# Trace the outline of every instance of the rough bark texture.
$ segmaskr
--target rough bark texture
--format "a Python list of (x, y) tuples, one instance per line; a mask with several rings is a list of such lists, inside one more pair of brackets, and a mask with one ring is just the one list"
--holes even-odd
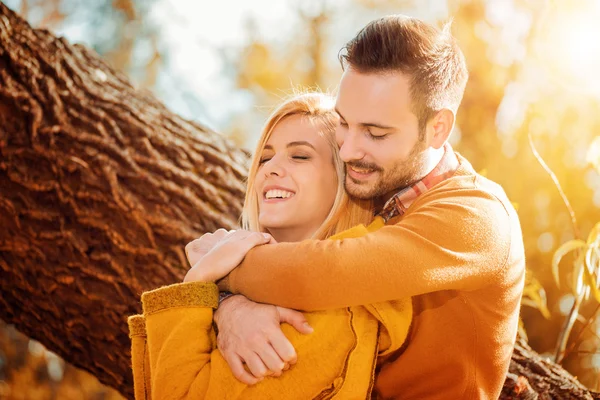
[[(135, 90), (122, 75), (115, 72), (94, 53), (81, 46), (74, 46), (44, 30), (35, 30), (0, 2), (0, 317), (45, 345), (73, 364), (91, 372), (102, 381), (132, 398), (132, 382), (129, 366), (129, 342), (126, 331), (126, 316), (139, 311), (138, 299), (142, 291), (180, 280), (184, 272), (183, 244), (206, 231), (235, 226), (241, 207), (248, 154), (238, 150), (216, 133), (172, 114), (149, 93)], [(600, 398), (589, 392), (562, 368), (543, 359), (519, 339), (501, 399), (585, 399)]]
[(74, 364), (91, 372), (104, 382), (131, 397), (131, 383), (126, 317), (140, 311), (139, 298), (142, 291), (181, 280), (186, 264), (183, 245), (207, 231), (236, 225), (241, 208), (248, 155), (217, 134), (199, 125), (186, 121), (170, 112), (149, 93), (135, 90), (122, 75), (115, 72), (94, 53), (43, 30), (32, 30), (28, 24), (0, 2), (0, 317)]
[(560, 366), (542, 357), (529, 347), (525, 339), (519, 337), (516, 343), (509, 370), (500, 399), (505, 400), (515, 399), (528, 400), (537, 399), (541, 400), (552, 399), (600, 399), (600, 394), (592, 392), (579, 383), (576, 379)]

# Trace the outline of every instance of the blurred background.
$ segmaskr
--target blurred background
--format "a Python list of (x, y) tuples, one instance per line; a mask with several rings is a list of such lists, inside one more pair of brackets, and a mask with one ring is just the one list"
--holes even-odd
[[(522, 306), (522, 322), (531, 346), (539, 352), (552, 357), (565, 320), (577, 296), (576, 258), (568, 254), (561, 263), (559, 288), (552, 277), (552, 257), (561, 244), (578, 237), (584, 240), (600, 218), (600, 23), (600, 1), (484, 0), (342, 0), (336, 1), (296, 0), (282, 1), (270, 0), (205, 2), (189, 0), (4, 0), (5, 4), (25, 17), (35, 27), (47, 28), (58, 35), (93, 48), (116, 69), (124, 72), (137, 87), (150, 90), (174, 112), (209, 126), (233, 140), (238, 146), (253, 150), (262, 123), (274, 105), (299, 86), (334, 91), (341, 75), (337, 52), (367, 22), (384, 14), (403, 13), (438, 25), (453, 18), (453, 32), (465, 54), (471, 74), (451, 143), (483, 174), (502, 185), (517, 208), (523, 228), (528, 270), (528, 294)], [(74, 368), (41, 346), (0, 321), (0, 399), (121, 399), (117, 393), (99, 384), (95, 378)], [(591, 389), (600, 390), (600, 323), (596, 320), (599, 304), (592, 296), (583, 302), (569, 340), (562, 364)], [(575, 230), (570, 213), (553, 181), (534, 156), (530, 140), (562, 186), (577, 221)]]

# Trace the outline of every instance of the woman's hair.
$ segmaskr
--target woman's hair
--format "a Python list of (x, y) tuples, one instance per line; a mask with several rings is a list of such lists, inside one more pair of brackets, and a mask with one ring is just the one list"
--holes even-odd
[(255, 178), (258, 172), (262, 153), (274, 129), (283, 119), (295, 115), (300, 115), (305, 117), (318, 128), (321, 136), (325, 138), (331, 149), (332, 155), (332, 162), (336, 171), (338, 184), (336, 197), (333, 205), (328, 215), (320, 227), (311, 238), (316, 239), (323, 239), (359, 224), (366, 224), (371, 221), (373, 217), (372, 210), (373, 206), (371, 200), (350, 199), (344, 190), (345, 172), (344, 163), (340, 158), (334, 132), (338, 122), (338, 117), (334, 109), (334, 100), (328, 95), (316, 92), (295, 94), (278, 106), (266, 121), (252, 159), (248, 177), (246, 194), (241, 219), (243, 229), (255, 231), (266, 231), (259, 223), (259, 213), (258, 198), (255, 188)]

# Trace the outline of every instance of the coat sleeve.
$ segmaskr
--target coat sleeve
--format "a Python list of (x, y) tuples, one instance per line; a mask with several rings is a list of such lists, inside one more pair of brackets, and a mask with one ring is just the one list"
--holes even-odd
[(128, 318), (129, 336), (131, 340), (131, 352), (132, 370), (134, 382), (134, 395), (136, 400), (149, 400), (152, 398), (150, 389), (151, 385), (150, 376), (150, 369), (149, 356), (147, 346), (146, 323), (143, 315), (133, 315)]

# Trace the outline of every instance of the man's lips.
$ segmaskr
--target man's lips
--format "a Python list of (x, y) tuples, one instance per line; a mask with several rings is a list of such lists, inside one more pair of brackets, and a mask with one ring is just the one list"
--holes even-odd
[(376, 172), (379, 170), (375, 168), (363, 167), (362, 167), (350, 165), (347, 164), (346, 170), (348, 175), (353, 178), (357, 180), (362, 180), (366, 179), (371, 176)]

